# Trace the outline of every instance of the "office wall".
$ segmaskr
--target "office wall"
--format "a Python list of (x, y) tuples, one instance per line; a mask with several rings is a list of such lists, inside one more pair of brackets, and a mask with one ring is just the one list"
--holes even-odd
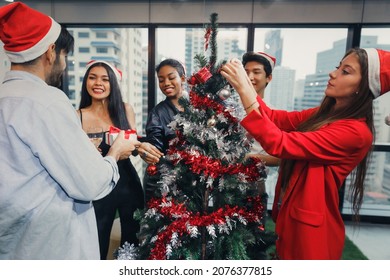
[[(180, 0), (166, 1), (162, 0), (148, 1), (91, 0), (32, 0), (23, 2), (51, 16), (61, 23), (84, 23), (89, 24), (93, 23), (122, 24), (130, 23), (145, 24), (149, 23), (164, 24), (177, 24), (196, 23), (201, 24), (209, 21), (209, 15), (214, 12), (219, 13), (219, 23), (241, 23), (245, 24), (252, 23), (257, 24), (268, 23), (289, 23), (293, 24), (306, 23), (316, 23), (320, 24), (327, 23), (390, 23), (390, 17), (388, 13), (390, 9), (390, 1), (382, 0), (273, 0), (248, 1), (244, 0), (239, 1), (203, 0), (192, 1)], [(4, 1), (1, 5), (6, 5)]]

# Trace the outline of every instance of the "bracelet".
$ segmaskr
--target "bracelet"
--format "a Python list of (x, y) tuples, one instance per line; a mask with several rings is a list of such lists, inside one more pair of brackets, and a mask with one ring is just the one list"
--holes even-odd
[(255, 100), (252, 104), (245, 108), (245, 110), (247, 110), (251, 108), (251, 107), (257, 103), (257, 100)]

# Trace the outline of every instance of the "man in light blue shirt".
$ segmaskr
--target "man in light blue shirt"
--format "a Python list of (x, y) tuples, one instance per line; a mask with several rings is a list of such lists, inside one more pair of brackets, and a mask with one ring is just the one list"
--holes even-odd
[(30, 8), (24, 4), (17, 2), (0, 8), (0, 37), (4, 44), (4, 49), (11, 63), (11, 71), (7, 72), (4, 80), (0, 87), (0, 153), (2, 157), (0, 164), (0, 259), (99, 259), (99, 249), (95, 216), (91, 201), (102, 198), (114, 188), (119, 178), (117, 160), (127, 158), (140, 142), (126, 139), (122, 130), (106, 157), (102, 157), (81, 128), (76, 112), (65, 94), (54, 86), (58, 85), (66, 65), (66, 56), (73, 48), (73, 38), (69, 33), (50, 17)]

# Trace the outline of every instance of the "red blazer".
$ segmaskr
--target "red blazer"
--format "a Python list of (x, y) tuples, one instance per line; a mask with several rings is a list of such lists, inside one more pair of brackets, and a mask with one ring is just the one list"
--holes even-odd
[(272, 210), (272, 216), (276, 224), (275, 230), (278, 235), (276, 246), (278, 256), (282, 259), (341, 259), (345, 237), (345, 228), (339, 209), (339, 201), (338, 190), (342, 185), (345, 179), (365, 156), (371, 147), (373, 136), (364, 119), (344, 119), (324, 126), (313, 132), (297, 132), (295, 128), (317, 110), (315, 108), (296, 113), (269, 109), (262, 100), (258, 98), (262, 115), (255, 111), (251, 112), (241, 123), (254, 137), (270, 155), (283, 159), (295, 159), (296, 163), (286, 192), (280, 202), (280, 176), (276, 185), (275, 198)]

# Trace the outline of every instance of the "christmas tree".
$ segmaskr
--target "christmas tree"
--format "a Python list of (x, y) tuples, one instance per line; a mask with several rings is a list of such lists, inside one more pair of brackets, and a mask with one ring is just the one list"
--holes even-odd
[[(169, 149), (163, 163), (159, 165), (157, 176), (160, 176), (160, 187), (156, 192), (154, 198), (147, 202), (147, 208), (142, 212), (140, 236), (143, 240), (138, 248), (131, 247), (131, 251), (122, 249), (120, 259), (127, 255), (131, 258), (152, 259), (257, 259), (264, 258), (264, 252), (274, 241), (274, 235), (264, 229), (265, 207), (262, 203), (263, 196), (257, 190), (257, 183), (266, 178), (265, 166), (261, 160), (246, 157), (253, 142), (247, 138), (246, 131), (238, 124), (244, 113), (243, 107), (237, 102), (237, 95), (224, 78), (219, 74), (219, 69), (224, 62), (217, 63), (217, 14), (212, 14), (210, 24), (206, 26), (205, 37), (205, 49), (210, 48), (209, 60), (203, 55), (197, 55), (195, 59), (198, 71), (188, 81), (191, 87), (189, 97), (180, 99), (184, 111), (177, 115), (171, 126), (176, 132), (177, 137), (171, 141)], [(154, 165), (147, 169), (150, 174), (156, 173)]]

